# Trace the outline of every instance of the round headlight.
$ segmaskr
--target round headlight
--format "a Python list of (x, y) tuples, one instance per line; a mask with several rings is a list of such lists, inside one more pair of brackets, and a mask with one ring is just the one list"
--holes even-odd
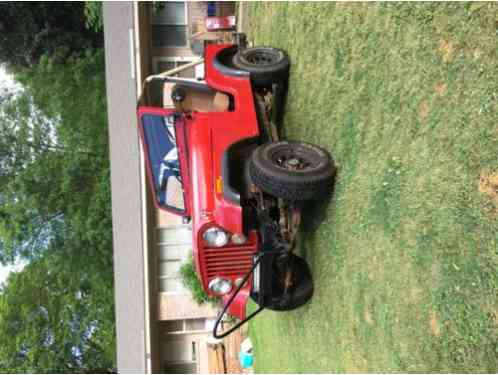
[(228, 279), (227, 279), (220, 277), (216, 277), (209, 282), (208, 287), (210, 291), (216, 294), (220, 295), (224, 295), (230, 292), (232, 288), (232, 282)]
[(225, 246), (228, 242), (229, 240), (229, 236), (227, 232), (226, 232), (222, 229), (218, 227), (212, 227), (208, 229), (203, 233), (203, 239), (208, 246), (217, 247), (221, 247)]

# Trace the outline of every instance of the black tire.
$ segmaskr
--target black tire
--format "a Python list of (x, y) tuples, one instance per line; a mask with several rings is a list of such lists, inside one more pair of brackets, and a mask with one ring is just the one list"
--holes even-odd
[(289, 74), (290, 60), (287, 54), (282, 50), (271, 47), (254, 47), (240, 50), (233, 56), (232, 61), (233, 65), (238, 69), (246, 71), (250, 73), (251, 82), (258, 87), (264, 87), (271, 88), (272, 84), (287, 80)]
[(278, 295), (274, 296), (269, 304), (265, 307), (271, 310), (280, 311), (287, 311), (295, 309), (305, 304), (312, 298), (314, 289), (311, 272), (307, 263), (304, 259), (291, 253), (289, 256), (289, 263), (292, 268), (292, 277), (293, 287), (284, 295)]
[(259, 188), (269, 194), (282, 199), (293, 202), (322, 198), (330, 191), (335, 173), (335, 168), (332, 160), (327, 151), (317, 146), (303, 142), (298, 142), (280, 141), (282, 142), (267, 143), (260, 146), (253, 151), (249, 169), (252, 182)]

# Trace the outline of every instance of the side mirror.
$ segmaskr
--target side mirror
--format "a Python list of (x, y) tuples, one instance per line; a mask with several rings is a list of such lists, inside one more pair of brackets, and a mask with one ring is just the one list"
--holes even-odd
[(171, 98), (172, 100), (175, 104), (183, 102), (185, 99), (187, 94), (184, 88), (183, 88), (179, 86), (175, 86), (171, 94)]
[(180, 86), (176, 85), (175, 86), (172, 91), (171, 96), (175, 109), (181, 112), (185, 111), (183, 106), (182, 104), (185, 100), (187, 93), (185, 89)]

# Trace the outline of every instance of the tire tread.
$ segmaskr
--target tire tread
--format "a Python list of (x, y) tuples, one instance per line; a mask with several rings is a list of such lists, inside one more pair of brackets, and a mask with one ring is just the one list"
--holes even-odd
[(311, 174), (302, 175), (289, 173), (284, 170), (277, 174), (270, 162), (262, 156), (262, 148), (270, 147), (276, 143), (271, 143), (262, 145), (255, 150), (251, 159), (249, 171), (252, 182), (258, 187), (265, 192), (276, 197), (289, 201), (302, 201), (321, 198), (327, 193), (331, 186), (335, 172), (335, 169), (332, 161), (329, 157), (323, 167)]

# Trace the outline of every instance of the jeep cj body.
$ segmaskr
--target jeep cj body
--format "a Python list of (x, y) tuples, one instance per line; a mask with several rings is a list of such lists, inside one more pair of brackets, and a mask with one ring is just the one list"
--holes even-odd
[[(236, 44), (208, 44), (204, 52), (205, 82), (161, 75), (157, 79), (177, 83), (171, 92), (175, 109), (166, 109), (159, 106), (139, 106), (138, 119), (140, 135), (144, 148), (148, 178), (157, 207), (182, 216), (192, 224), (194, 262), (202, 286), (208, 294), (223, 297), (224, 307), (213, 332), (215, 337), (223, 337), (265, 308), (276, 310), (289, 310), (301, 306), (313, 296), (313, 285), (310, 270), (304, 259), (292, 253), (299, 224), (302, 204), (305, 200), (322, 198), (331, 188), (335, 171), (332, 159), (326, 151), (317, 146), (302, 142), (280, 141), (279, 135), (288, 81), (290, 62), (286, 52), (270, 47), (245, 48)], [(218, 332), (218, 324), (225, 312), (240, 319), (241, 323), (223, 334)], [(246, 316), (246, 307), (249, 297), (260, 306), (251, 316)], [(199, 98), (211, 98), (212, 102), (196, 107)]]

